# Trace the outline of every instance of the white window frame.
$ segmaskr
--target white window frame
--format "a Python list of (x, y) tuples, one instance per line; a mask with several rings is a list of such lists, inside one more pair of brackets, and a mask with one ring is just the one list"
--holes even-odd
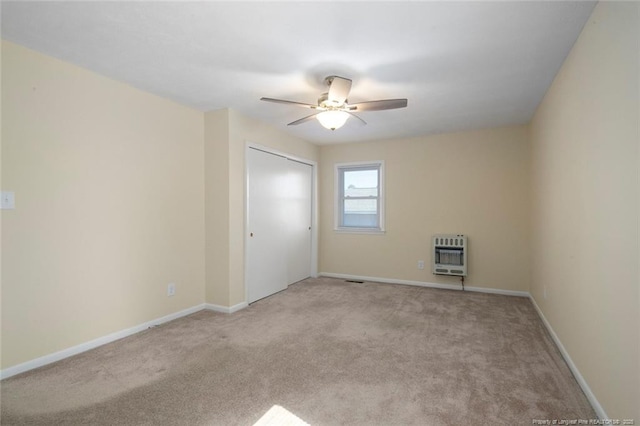
[[(334, 228), (335, 232), (351, 233), (380, 234), (385, 232), (384, 209), (385, 204), (384, 177), (384, 160), (375, 161), (340, 163), (336, 163), (334, 170)], [(378, 195), (377, 199), (378, 203), (378, 226), (374, 227), (360, 227), (342, 226), (344, 209), (343, 207), (344, 195), (344, 188), (340, 186), (341, 176), (345, 171), (351, 171), (361, 169), (374, 169), (378, 169)]]

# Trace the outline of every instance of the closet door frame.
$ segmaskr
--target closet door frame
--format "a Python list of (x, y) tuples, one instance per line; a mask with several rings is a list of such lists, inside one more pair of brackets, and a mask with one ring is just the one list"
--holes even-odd
[(311, 220), (311, 267), (310, 276), (314, 278), (318, 276), (318, 209), (317, 196), (318, 198), (318, 171), (317, 162), (266, 146), (248, 141), (245, 144), (244, 179), (244, 222), (243, 226), (244, 232), (244, 249), (243, 253), (244, 259), (244, 286), (245, 302), (249, 300), (248, 295), (248, 258), (249, 232), (248, 228), (249, 220), (249, 197), (248, 164), (247, 160), (249, 149), (256, 149), (292, 160), (310, 165), (312, 169)]

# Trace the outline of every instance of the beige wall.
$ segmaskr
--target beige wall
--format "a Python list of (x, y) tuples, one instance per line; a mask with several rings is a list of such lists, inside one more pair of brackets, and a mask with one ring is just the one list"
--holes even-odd
[(639, 186), (639, 56), (640, 24), (638, 3), (604, 2), (597, 5), (591, 17), (538, 109), (531, 125), (532, 153), (532, 294), (597, 399), (610, 417), (619, 419), (630, 418), (640, 419), (639, 282), (638, 218)]
[(206, 215), (207, 241), (206, 267), (207, 271), (207, 302), (227, 307), (236, 305), (245, 301), (244, 266), (244, 251), (245, 189), (245, 148), (247, 142), (258, 144), (297, 157), (313, 161), (318, 160), (318, 147), (303, 140), (294, 137), (254, 119), (244, 116), (233, 109), (205, 113), (205, 142), (207, 179), (206, 186), (207, 211)]
[[(203, 114), (8, 42), (2, 42), (3, 123), (2, 188), (16, 191), (17, 210), (2, 212), (2, 327), (2, 369), (24, 362), (206, 302), (230, 307), (244, 301), (244, 154), (245, 140), (317, 162), (318, 147), (228, 109)], [(177, 296), (166, 297), (166, 288), (169, 281), (177, 284)]]
[[(16, 193), (16, 209), (2, 212), (2, 369), (116, 332), (202, 303), (204, 298), (204, 213), (203, 114), (8, 42), (2, 42), (2, 185)], [(177, 294), (170, 298), (166, 295), (168, 282), (176, 282)]]
[[(3, 277), (2, 268), (2, 217), (4, 213), (1, 209), (0, 212), (0, 333), (2, 330), (2, 275)], [(2, 178), (2, 133), (2, 102), (0, 97), (0, 190), (4, 190)], [(2, 53), (0, 50), (0, 93), (2, 90), (2, 73), (3, 75), (2, 66)], [(3, 367), (2, 358), (2, 347), (3, 347), (1, 335), (0, 336), (0, 371)]]
[(230, 306), (229, 297), (229, 241), (230, 237), (229, 226), (229, 210), (228, 206), (229, 194), (229, 113), (227, 109), (205, 113), (204, 149), (205, 153), (205, 223), (206, 247), (205, 252), (206, 302), (222, 306)]
[[(322, 146), (320, 158), (320, 249), (319, 272), (436, 283), (459, 284), (459, 278), (432, 275), (431, 270), (431, 235), (439, 233), (463, 233), (469, 237), (468, 276), (465, 285), (527, 292), (529, 287), (529, 187), (528, 138), (526, 126), (519, 126), (481, 131), (366, 143)], [(334, 167), (337, 162), (384, 160), (386, 180), (386, 233), (382, 235), (361, 235), (334, 232)], [(417, 260), (425, 260), (425, 270), (417, 270)]]

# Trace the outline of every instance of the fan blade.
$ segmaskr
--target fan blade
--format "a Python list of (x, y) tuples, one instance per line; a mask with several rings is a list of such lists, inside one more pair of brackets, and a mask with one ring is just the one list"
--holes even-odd
[(362, 125), (366, 125), (367, 124), (363, 119), (356, 115), (348, 111), (344, 111), (346, 112), (350, 115), (354, 117), (360, 121)]
[(349, 94), (351, 88), (352, 82), (350, 79), (342, 78), (344, 77), (332, 76), (328, 94), (328, 100), (338, 105), (342, 105), (346, 100)]
[(319, 106), (310, 104), (293, 101), (284, 100), (271, 98), (262, 97), (260, 100), (265, 101), (277, 103), (289, 104), (303, 107), (308, 108), (315, 109)]
[(316, 114), (313, 114), (297, 120), (288, 124), (288, 126), (301, 124), (311, 120), (315, 118), (319, 113), (314, 113)]
[(372, 111), (394, 109), (407, 107), (408, 101), (407, 99), (392, 99), (388, 100), (382, 100), (363, 102), (355, 104), (349, 105), (349, 109), (353, 111)]

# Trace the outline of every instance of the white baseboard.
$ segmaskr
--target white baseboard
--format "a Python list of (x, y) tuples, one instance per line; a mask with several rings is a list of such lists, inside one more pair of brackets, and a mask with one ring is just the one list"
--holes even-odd
[[(417, 281), (362, 276), (322, 272), (318, 275), (327, 277), (351, 280), (368, 281), (395, 284), (410, 285), (415, 286), (454, 290), (462, 290), (462, 286), (457, 284), (448, 284)], [(522, 297), (530, 297), (529, 293), (524, 291), (519, 291), (469, 286), (465, 286), (465, 291), (488, 293)]]
[[(0, 371), (0, 380), (61, 360), (132, 335), (149, 328), (164, 323), (186, 316), (204, 309), (228, 314), (236, 312), (248, 306), (245, 301), (230, 307), (212, 304), (202, 304), (123, 330), (41, 357), (5, 369)], [(470, 291), (524, 297), (529, 297), (537, 312), (574, 376), (600, 419), (605, 419), (609, 418), (570, 356), (533, 297), (527, 292), (478, 287), (471, 287), (466, 286), (465, 290)], [(462, 290), (462, 286), (458, 285), (392, 279), (321, 272), (317, 275), (333, 278), (407, 285), (455, 290)]]
[(525, 291), (520, 291), (500, 289), (480, 287), (470, 286), (465, 286), (465, 291), (486, 293), (503, 295), (521, 297), (530, 297), (529, 293)]
[(582, 389), (597, 415), (601, 419), (609, 419), (605, 411), (591, 390), (585, 379), (583, 377), (559, 338), (544, 315), (533, 296), (530, 296), (530, 299), (541, 319), (570, 369), (579, 385)]
[(0, 371), (0, 380), (37, 368), (47, 365), (52, 363), (78, 354), (132, 335), (149, 328), (164, 323), (186, 316), (204, 309), (206, 304), (201, 304), (180, 311), (127, 329), (112, 333), (108, 335), (44, 356), (10, 367)]
[(249, 306), (247, 302), (242, 302), (237, 304), (229, 307), (213, 304), (206, 303), (204, 306), (205, 309), (217, 312), (230, 314), (238, 311)]

